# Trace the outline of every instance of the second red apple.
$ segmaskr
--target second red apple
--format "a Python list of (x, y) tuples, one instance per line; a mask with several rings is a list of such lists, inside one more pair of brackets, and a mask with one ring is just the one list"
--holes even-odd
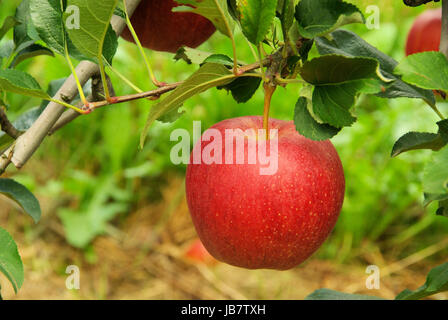
[[(202, 16), (191, 12), (172, 12), (172, 9), (179, 5), (173, 0), (142, 0), (136, 10), (131, 19), (132, 24), (143, 46), (153, 50), (171, 52), (175, 53), (181, 46), (186, 46), (194, 48), (206, 41), (216, 30), (213, 24), (208, 20)], [(123, 38), (129, 41), (134, 41), (129, 29), (125, 29), (122, 35)]]
[(418, 16), (414, 22), (408, 35), (406, 46), (406, 55), (410, 55), (416, 53), (430, 51), (438, 51), (439, 49), (441, 34), (441, 26), (442, 10), (440, 9), (435, 9), (427, 10)]

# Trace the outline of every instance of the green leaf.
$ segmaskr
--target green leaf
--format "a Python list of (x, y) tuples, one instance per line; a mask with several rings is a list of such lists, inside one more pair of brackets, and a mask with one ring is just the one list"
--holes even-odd
[[(52, 97), (55, 96), (60, 89), (67, 80), (67, 78), (58, 78), (60, 79), (55, 79), (49, 82), (47, 89), (47, 94)], [(87, 86), (87, 83), (86, 84)]]
[(67, 209), (60, 210), (59, 215), (62, 222), (67, 240), (70, 244), (78, 248), (85, 248), (95, 237), (104, 233), (107, 228), (108, 222), (120, 213), (126, 212), (129, 208), (128, 202), (124, 199), (119, 199), (117, 194), (123, 191), (118, 189), (112, 175), (98, 180), (97, 178), (88, 182), (94, 182), (97, 187), (93, 191), (89, 200), (82, 201), (84, 205), (79, 210)]
[(28, 59), (38, 56), (44, 55), (54, 57), (54, 53), (49, 49), (41, 45), (37, 44), (30, 44), (32, 45), (28, 46), (17, 53), (11, 65), (13, 68), (22, 62)]
[(349, 31), (343, 30), (338, 30), (331, 33), (331, 41), (323, 37), (316, 38), (315, 41), (320, 54), (335, 54), (344, 55), (350, 57), (366, 57), (373, 58), (379, 61), (381, 74), (386, 78), (395, 80), (390, 84), (384, 90), (376, 95), (383, 98), (392, 98), (405, 97), (422, 99), (435, 106), (435, 98), (432, 91), (419, 88), (407, 83), (403, 82), (400, 77), (393, 74), (394, 69), (399, 63), (393, 59), (372, 46), (355, 34)]
[(377, 79), (361, 79), (363, 80), (353, 81), (358, 83), (359, 88), (358, 89), (360, 93), (369, 94), (377, 94), (381, 92), (386, 89), (388, 85), (385, 85), (381, 80)]
[(35, 107), (33, 108), (28, 110), (18, 117), (13, 123), (16, 128), (21, 131), (24, 131), (28, 130), (40, 115), (44, 109), (45, 108), (39, 107)]
[(234, 64), (232, 59), (226, 55), (222, 54), (212, 54), (203, 61), (203, 63), (216, 63), (224, 65), (229, 67), (233, 67)]
[(341, 26), (351, 23), (364, 23), (364, 18), (360, 10), (354, 5), (338, 0), (301, 0), (296, 8), (295, 16), (299, 26), (299, 31), (302, 36), (310, 39), (315, 37), (324, 35)]
[(239, 14), (237, 6), (237, 0), (227, 0), (228, 8), (229, 13), (230, 15), (235, 21), (239, 21)]
[(306, 297), (305, 300), (386, 300), (384, 299), (379, 297), (366, 295), (355, 294), (351, 294), (340, 292), (333, 290), (327, 289), (323, 288), (325, 289), (319, 289), (315, 291), (311, 294)]
[(204, 0), (200, 1), (194, 0), (176, 0), (176, 2), (180, 4), (185, 4), (193, 7), (178, 7), (173, 9), (174, 12), (181, 11), (187, 11), (195, 13), (203, 16), (212, 22), (218, 31), (229, 37), (232, 35), (229, 32), (228, 27), (230, 28), (230, 32), (233, 32), (234, 28), (234, 21), (229, 12), (228, 7), (227, 0)]
[(434, 268), (428, 273), (426, 281), (424, 285), (417, 289), (413, 291), (407, 289), (402, 292), (396, 296), (395, 300), (416, 300), (421, 299), (440, 292), (448, 291), (448, 262)]
[(165, 123), (172, 123), (176, 121), (180, 118), (185, 114), (185, 111), (181, 109), (183, 109), (184, 108), (180, 108), (178, 109), (174, 109), (160, 117), (156, 120)]
[(48, 99), (50, 98), (47, 93), (45, 93), (35, 79), (30, 75), (22, 71), (13, 69), (9, 69), (7, 70), (0, 70), (0, 90), (8, 91), (14, 93), (23, 95), (31, 97), (35, 97), (41, 99)]
[[(60, 211), (59, 216), (62, 222), (67, 240), (72, 246), (79, 248), (85, 248), (95, 237), (104, 233), (106, 228), (105, 227), (107, 221), (111, 219), (119, 213), (127, 210), (127, 206), (122, 204), (114, 203), (106, 204), (100, 206), (91, 208), (85, 212), (81, 212), (66, 208)], [(97, 211), (91, 211), (95, 208)]]
[(10, 40), (11, 41), (6, 41), (0, 44), (0, 59), (3, 58), (9, 58), (13, 53), (15, 48), (14, 41)]
[(423, 52), (407, 56), (395, 69), (396, 73), (402, 76), (402, 80), (425, 89), (448, 91), (448, 61), (444, 54), (440, 52)]
[[(187, 47), (183, 46), (184, 47), (179, 48), (174, 57), (175, 60), (177, 61), (182, 59), (183, 60), (189, 64), (202, 64), (206, 59), (212, 55), (211, 53), (206, 52)], [(233, 66), (233, 61), (232, 64)]]
[(8, 16), (4, 21), (2, 26), (0, 28), (0, 41), (5, 36), (8, 31), (14, 27), (19, 23), (15, 18), (16, 17)]
[(276, 15), (277, 4), (277, 0), (238, 0), (237, 4), (240, 15), (240, 22), (243, 33), (248, 40), (254, 44), (257, 45), (264, 40), (266, 35), (269, 31), (273, 20)]
[(434, 151), (438, 151), (446, 144), (440, 136), (440, 135), (434, 133), (418, 132), (408, 132), (397, 140), (394, 145), (392, 150), (391, 157), (395, 157), (402, 153), (413, 150), (426, 149), (430, 149)]
[(21, 45), (28, 42), (34, 43), (35, 41), (39, 40), (39, 36), (30, 18), (30, 0), (23, 0), (17, 8), (15, 18), (18, 23), (14, 28), (14, 42), (16, 46), (17, 50), (21, 50)]
[(23, 264), (20, 256), (18, 250), (17, 245), (11, 236), (7, 231), (0, 227), (0, 272), (4, 274), (8, 279), (11, 283), (16, 293), (18, 292), (22, 285), (24, 280), (24, 273)]
[(327, 124), (317, 122), (311, 114), (310, 114), (308, 105), (309, 103), (308, 99), (304, 97), (300, 97), (297, 102), (295, 107), (294, 114), (294, 121), (297, 131), (304, 136), (309, 139), (317, 141), (320, 141), (329, 139), (336, 135), (340, 130), (339, 128), (336, 128)]
[(424, 200), (423, 204), (425, 207), (429, 205), (431, 202), (436, 201), (441, 201), (448, 200), (448, 193), (444, 194), (434, 194), (424, 193)]
[(438, 132), (444, 141), (448, 143), (448, 119), (446, 119), (444, 120), (439, 121), (436, 123), (438, 127)]
[[(110, 25), (110, 21), (119, 0), (103, 0), (99, 2), (95, 0), (67, 0), (67, 9), (73, 6), (79, 9), (79, 13), (80, 21), (79, 28), (72, 28), (67, 30), (69, 37), (78, 50), (85, 55), (92, 58), (96, 61), (102, 60), (103, 56), (111, 64), (118, 46), (117, 36)], [(64, 22), (73, 18), (67, 11), (64, 15)]]
[(196, 72), (182, 84), (160, 102), (151, 108), (146, 124), (141, 136), (140, 144), (142, 148), (150, 126), (153, 122), (164, 114), (174, 109), (178, 108), (188, 99), (211, 88), (228, 84), (235, 78), (235, 75), (224, 66), (220, 64), (212, 63), (205, 64)]
[[(117, 6), (114, 11), (114, 15), (121, 17), (122, 19), (126, 19), (126, 15), (125, 11), (121, 8), (120, 8)], [(120, 3), (119, 4), (120, 6)]]
[(0, 178), (0, 193), (16, 202), (26, 213), (32, 217), (35, 223), (39, 222), (41, 215), (41, 209), (38, 201), (35, 197), (26, 187), (11, 179)]
[(448, 193), (442, 194), (434, 194), (424, 193), (424, 203), (423, 203), (425, 207), (427, 206), (434, 201), (439, 201), (439, 205), (437, 211), (436, 209), (436, 214), (442, 216), (448, 217)]
[[(54, 97), (59, 90), (68, 78), (60, 78), (58, 79), (52, 80), (48, 85), (46, 93), (51, 97)], [(48, 105), (50, 101), (46, 100), (42, 100), (40, 107), (44, 108)], [(79, 98), (79, 94), (76, 95), (78, 96), (72, 100), (74, 101)], [(83, 92), (87, 95), (89, 94), (85, 91)], [(87, 85), (87, 82), (84, 87), (84, 90)]]
[(293, 0), (278, 0), (277, 11), (281, 22), (284, 40), (288, 38), (288, 34), (294, 22), (295, 8), (295, 1)]
[(233, 81), (227, 85), (218, 87), (218, 89), (225, 89), (231, 92), (233, 97), (237, 103), (245, 103), (251, 99), (260, 86), (261, 78), (255, 77), (242, 76), (237, 78)]
[(416, 132), (410, 132), (402, 136), (395, 144), (392, 151), (391, 156), (394, 157), (400, 154), (411, 150), (424, 149), (430, 149), (434, 151), (438, 151), (448, 143), (448, 120), (444, 120), (437, 122), (439, 129), (437, 134), (432, 133)]
[(446, 198), (444, 200), (440, 201), (439, 202), (439, 206), (436, 212), (436, 215), (447, 217), (448, 217), (448, 194), (446, 194)]
[(78, 51), (66, 34), (64, 27), (63, 13), (60, 0), (30, 0), (30, 15), (33, 23), (39, 36), (46, 44), (49, 47), (61, 55), (65, 55), (65, 41), (67, 41), (67, 46), (70, 56), (78, 60), (87, 60), (89, 58)]
[(30, 15), (33, 23), (41, 39), (51, 48), (64, 56), (65, 50), (64, 39), (65, 37), (64, 32), (62, 15), (63, 13), (60, 0), (30, 0)]
[(431, 159), (426, 165), (424, 170), (423, 179), (423, 188), (425, 193), (432, 194), (443, 194), (448, 193), (448, 165), (447, 167), (448, 159), (448, 148), (446, 146), (439, 151), (433, 154)]
[(360, 88), (360, 83), (355, 82), (351, 82), (337, 85), (316, 86), (313, 91), (312, 99), (313, 109), (314, 113), (324, 122), (338, 128), (345, 126), (350, 126), (357, 119), (351, 114), (350, 109), (354, 104), (356, 99), (356, 96)]
[(377, 60), (371, 58), (359, 57), (349, 57), (341, 55), (331, 54), (318, 57), (304, 63), (303, 67), (300, 70), (300, 74), (305, 81), (314, 85), (338, 84), (355, 80), (375, 78), (378, 76), (377, 71), (379, 65)]

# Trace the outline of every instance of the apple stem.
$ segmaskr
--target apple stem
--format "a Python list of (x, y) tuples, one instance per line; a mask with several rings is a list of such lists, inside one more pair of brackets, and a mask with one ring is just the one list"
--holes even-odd
[(263, 123), (263, 128), (265, 129), (266, 133), (266, 140), (269, 140), (269, 116), (270, 108), (272, 97), (276, 89), (276, 86), (269, 82), (265, 82), (263, 86), (264, 86), (265, 94), (264, 106)]

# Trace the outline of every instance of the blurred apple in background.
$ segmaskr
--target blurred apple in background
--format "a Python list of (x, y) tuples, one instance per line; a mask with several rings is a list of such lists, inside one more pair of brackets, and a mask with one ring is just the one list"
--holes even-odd
[(438, 51), (439, 49), (441, 34), (441, 25), (442, 11), (441, 8), (435, 9), (427, 10), (418, 16), (414, 22), (408, 35), (406, 47), (406, 55), (410, 55), (416, 53), (428, 51)]
[(195, 239), (188, 248), (185, 254), (185, 257), (189, 260), (196, 263), (202, 263), (211, 266), (211, 265), (215, 265), (218, 261), (209, 254), (209, 253), (203, 245), (200, 239)]
[[(174, 0), (142, 0), (131, 19), (132, 24), (143, 46), (149, 49), (174, 53), (182, 46), (186, 46), (195, 48), (207, 40), (216, 30), (213, 24), (208, 20), (200, 15), (189, 12), (172, 12), (173, 8), (179, 6)], [(127, 28), (123, 32), (122, 37), (127, 40), (133, 42), (133, 36)]]

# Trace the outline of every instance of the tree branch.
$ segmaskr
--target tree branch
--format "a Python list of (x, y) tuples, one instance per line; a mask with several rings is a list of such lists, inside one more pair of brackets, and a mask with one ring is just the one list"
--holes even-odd
[[(65, 107), (51, 101), (43, 112), (31, 127), (22, 135), (17, 139), (15, 144), (6, 150), (0, 158), (0, 175), (12, 161), (16, 168), (21, 168), (25, 164), (38, 148), (66, 109)], [(72, 101), (78, 92), (76, 83), (72, 74), (62, 86), (56, 94), (54, 98), (59, 100), (68, 101)], [(98, 65), (88, 61), (81, 61), (76, 69), (76, 72), (82, 85), (83, 85), (94, 75), (99, 72)], [(113, 16), (111, 22), (113, 29), (120, 35), (126, 26), (126, 21), (117, 16)], [(140, 1), (141, 0), (127, 0), (127, 8), (130, 15), (134, 12)]]
[(14, 126), (9, 120), (5, 112), (4, 108), (0, 105), (0, 126), (1, 130), (7, 134), (14, 139), (17, 139), (21, 134), (21, 132), (14, 127)]
[[(114, 104), (122, 103), (145, 98), (149, 98), (153, 97), (157, 98), (162, 95), (175, 89), (184, 82), (176, 82), (178, 83), (168, 84), (164, 85), (156, 89), (150, 91), (134, 94), (116, 97)], [(91, 109), (94, 110), (111, 104), (104, 100), (102, 101), (96, 102), (90, 104)]]

